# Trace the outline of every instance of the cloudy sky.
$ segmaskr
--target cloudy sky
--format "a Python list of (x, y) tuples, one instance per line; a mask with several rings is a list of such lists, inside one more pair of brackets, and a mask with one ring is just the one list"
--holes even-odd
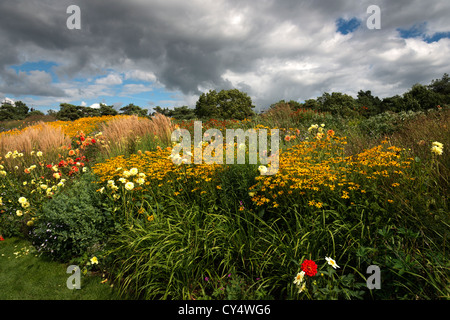
[[(8, 98), (24, 101), (28, 106), (44, 111), (51, 108), (57, 110), (62, 102), (90, 106), (98, 102), (119, 107), (131, 103), (150, 109), (155, 106), (169, 107), (187, 105), (194, 108), (199, 95), (211, 89), (218, 90), (236, 88), (248, 93), (259, 111), (282, 99), (302, 101), (320, 96), (325, 92), (343, 92), (356, 97), (358, 90), (371, 90), (373, 94), (381, 98), (403, 93), (416, 83), (428, 84), (450, 72), (450, 0), (347, 0), (254, 0), (250, 1), (228, 0), (201, 1), (169, 0), (0, 0), (0, 99)], [(74, 11), (66, 12), (70, 4), (80, 7), (80, 29), (68, 29), (67, 21), (74, 22)], [(367, 21), (374, 23), (374, 12), (366, 12), (371, 4), (380, 7), (380, 29), (368, 29)]]

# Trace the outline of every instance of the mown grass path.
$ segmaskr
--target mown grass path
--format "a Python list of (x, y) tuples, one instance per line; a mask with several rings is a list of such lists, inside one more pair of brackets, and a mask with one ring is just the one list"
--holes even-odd
[(0, 240), (0, 300), (105, 300), (118, 299), (114, 291), (107, 282), (103, 284), (101, 275), (81, 275), (81, 285), (80, 289), (71, 290), (67, 288), (67, 279), (72, 275), (66, 273), (68, 265), (48, 260), (38, 255), (34, 248), (26, 240), (15, 238)]

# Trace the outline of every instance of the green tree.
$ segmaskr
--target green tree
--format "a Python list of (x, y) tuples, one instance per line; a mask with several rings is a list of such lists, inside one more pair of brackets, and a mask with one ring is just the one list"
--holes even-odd
[(2, 106), (0, 108), (0, 121), (9, 120), (13, 120), (17, 119), (17, 115), (16, 112), (15, 107), (11, 105), (6, 103), (7, 104), (2, 104)]
[(120, 111), (122, 111), (121, 114), (128, 115), (136, 115), (140, 117), (144, 117), (147, 116), (148, 110), (146, 109), (142, 109), (141, 107), (137, 106), (132, 103), (131, 103), (126, 106), (121, 108)]
[(102, 116), (111, 115), (113, 116), (118, 114), (118, 111), (113, 108), (113, 106), (108, 106), (104, 104), (101, 104), (99, 109), (101, 117)]
[(172, 117), (179, 120), (190, 120), (195, 118), (195, 114), (194, 109), (192, 109), (187, 106), (182, 106), (180, 107), (176, 107), (172, 110), (169, 110), (167, 116)]
[(428, 109), (433, 108), (440, 104), (441, 99), (439, 94), (430, 89), (426, 86), (419, 84), (415, 84), (408, 92), (404, 94), (404, 99), (408, 110), (418, 111), (419, 110), (424, 110)]
[(199, 118), (210, 118), (233, 119), (243, 120), (244, 119), (252, 116), (256, 113), (252, 110), (256, 107), (252, 104), (251, 98), (247, 94), (236, 89), (231, 89), (229, 90), (222, 90), (218, 92), (211, 90), (207, 93), (201, 94), (196, 104), (195, 115)]
[(24, 119), (27, 115), (29, 111), (29, 109), (27, 105), (21, 101), (16, 101), (15, 104), (15, 108), (17, 116), (17, 119)]
[(396, 112), (405, 111), (406, 107), (404, 99), (400, 96), (396, 95), (391, 97), (387, 97), (382, 100), (381, 109), (382, 112), (389, 111)]
[(3, 103), (0, 108), (0, 121), (7, 120), (21, 120), (25, 119), (28, 114), (29, 109), (27, 105), (21, 101), (16, 101), (13, 105), (9, 103)]
[(154, 110), (155, 111), (151, 114), (154, 115), (157, 113), (159, 113), (166, 116), (171, 116), (171, 112), (172, 113), (170, 109), (168, 108), (162, 108), (159, 106), (157, 106), (153, 108)]
[(65, 103), (61, 103), (60, 105), (60, 109), (57, 113), (56, 116), (58, 120), (67, 121), (73, 121), (83, 117), (83, 115), (82, 106), (76, 106), (71, 104)]
[(334, 115), (340, 115), (346, 117), (350, 116), (354, 116), (358, 114), (356, 111), (356, 104), (355, 100), (352, 96), (338, 92), (334, 92), (330, 94), (326, 92), (321, 96), (317, 99), (321, 105), (321, 111), (329, 112)]
[(440, 94), (446, 97), (446, 100), (449, 101), (450, 97), (450, 78), (449, 76), (446, 72), (441, 79), (436, 79), (431, 81), (433, 82), (427, 87), (436, 93)]
[(381, 112), (381, 107), (382, 101), (378, 97), (374, 97), (371, 92), (370, 90), (366, 91), (364, 91), (360, 90), (357, 95), (356, 103), (359, 113), (365, 116), (372, 116)]

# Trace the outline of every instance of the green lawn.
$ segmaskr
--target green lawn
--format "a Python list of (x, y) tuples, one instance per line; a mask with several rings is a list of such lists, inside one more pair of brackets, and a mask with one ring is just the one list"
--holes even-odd
[(26, 240), (15, 238), (0, 240), (0, 300), (104, 300), (119, 299), (109, 282), (101, 283), (103, 279), (101, 275), (81, 275), (81, 282), (80, 289), (71, 290), (67, 288), (67, 279), (72, 275), (66, 272), (68, 265), (48, 260), (38, 255), (35, 249)]

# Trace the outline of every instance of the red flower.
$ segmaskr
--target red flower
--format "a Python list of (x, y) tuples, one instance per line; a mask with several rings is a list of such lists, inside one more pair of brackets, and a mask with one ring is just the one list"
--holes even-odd
[(80, 138), (80, 141), (84, 141), (85, 139), (82, 135)]
[(0, 241), (4, 241), (4, 239), (0, 234)]
[(90, 141), (94, 144), (97, 142), (95, 141), (97, 140), (93, 139)]
[(302, 270), (303, 271), (309, 276), (311, 277), (317, 274), (317, 266), (315, 262), (311, 260), (305, 260), (302, 264), (301, 266)]

